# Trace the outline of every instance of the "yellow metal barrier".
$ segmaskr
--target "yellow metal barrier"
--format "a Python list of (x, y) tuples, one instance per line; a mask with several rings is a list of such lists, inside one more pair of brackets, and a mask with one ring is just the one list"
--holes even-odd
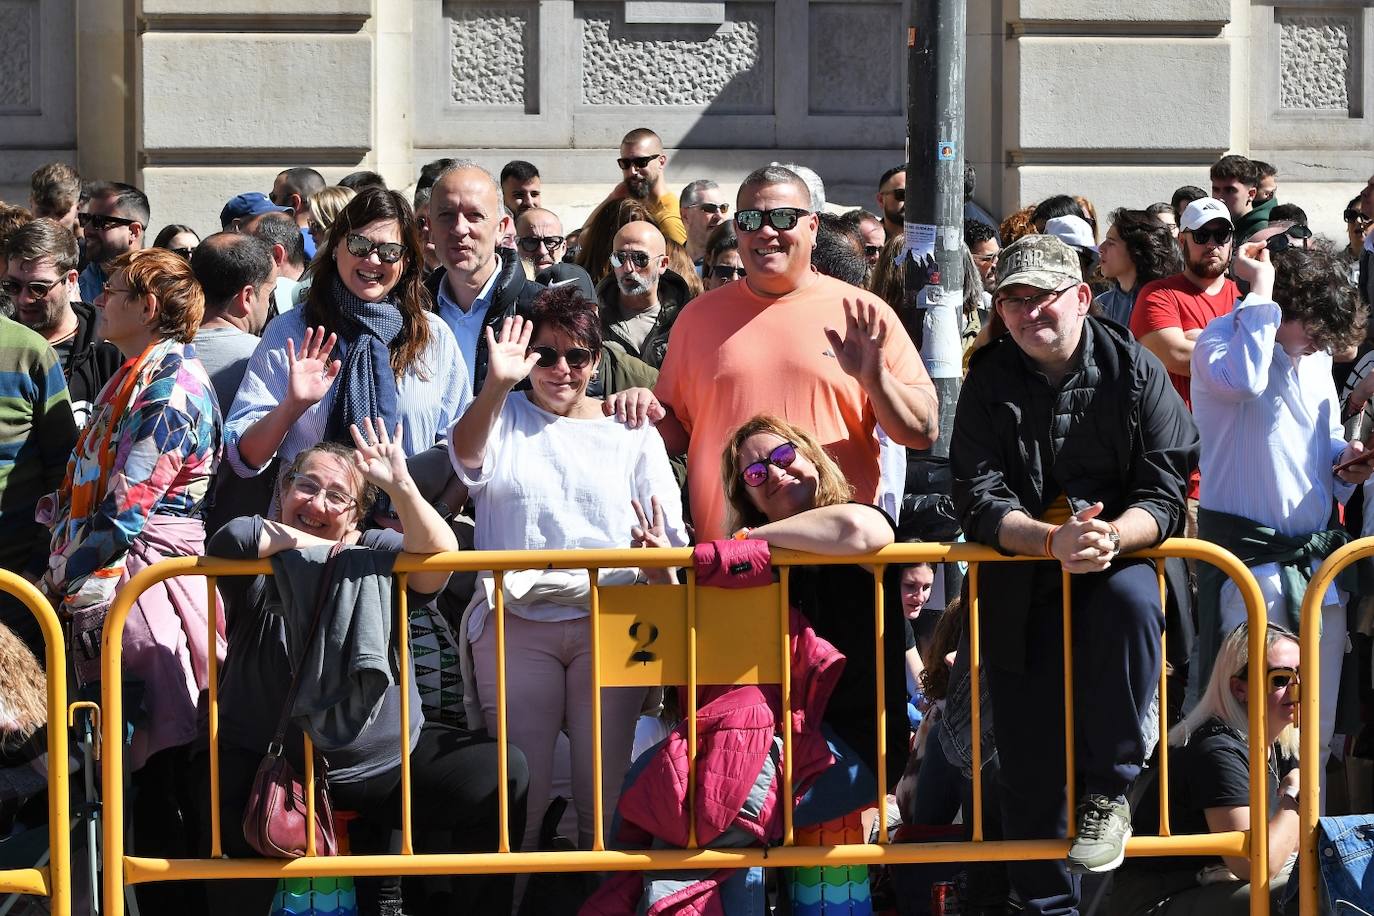
[(18, 893), (49, 897), (50, 913), (56, 916), (71, 916), (70, 820), (68, 763), (69, 759), (66, 655), (62, 627), (51, 604), (30, 582), (12, 572), (0, 570), (0, 590), (9, 593), (24, 603), (37, 619), (45, 644), (44, 665), (47, 687), (48, 833), (49, 857), (48, 865), (0, 870), (0, 893)]
[[(138, 573), (120, 591), (106, 621), (102, 658), (105, 809), (105, 900), (110, 916), (122, 916), (124, 886), (167, 880), (686, 869), (1061, 859), (1068, 853), (1068, 839), (989, 841), (982, 840), (981, 747), (974, 741), (974, 842), (889, 845), (884, 817), (878, 844), (793, 847), (791, 734), (785, 727), (783, 781), (785, 846), (770, 848), (696, 849), (695, 823), (690, 824), (689, 849), (613, 851), (605, 848), (599, 720), (600, 687), (628, 684), (683, 683), (689, 754), (689, 793), (695, 794), (696, 687), (708, 683), (781, 683), (783, 709), (791, 708), (787, 577), (773, 587), (734, 592), (696, 588), (689, 549), (619, 550), (469, 552), (397, 557), (395, 569), (401, 587), (399, 643), (402, 678), (409, 678), (409, 628), (404, 596), (405, 576), (422, 571), (494, 571), (497, 690), (501, 834), (496, 853), (420, 854), (413, 853), (407, 709), (401, 712), (402, 800), (402, 853), (276, 860), (223, 858), (218, 755), (219, 732), (217, 666), (211, 662), (209, 723), (211, 859), (173, 860), (125, 855), (122, 782), (124, 718), (120, 696), (121, 635), (133, 602), (152, 584), (181, 575), (204, 576), (213, 601), (218, 576), (271, 574), (270, 562), (185, 558), (162, 561)], [(504, 572), (534, 568), (587, 570), (589, 576), (593, 659), (595, 830), (592, 851), (510, 853), (506, 763), (506, 708)], [(973, 734), (981, 734), (977, 675), (979, 663), (977, 563), (1046, 562), (1043, 558), (1011, 558), (979, 545), (926, 543), (894, 546), (864, 556), (822, 556), (775, 549), (771, 560), (776, 567), (866, 564), (875, 570), (874, 602), (878, 754), (878, 811), (885, 810), (886, 775), (883, 634), (883, 572), (888, 565), (918, 562), (975, 563), (970, 598)], [(1267, 872), (1267, 817), (1251, 818), (1251, 830), (1190, 836), (1169, 836), (1166, 814), (1161, 837), (1132, 837), (1126, 851), (1133, 856), (1192, 855), (1249, 856), (1254, 875)], [(1249, 571), (1231, 554), (1205, 542), (1177, 539), (1133, 556), (1193, 558), (1219, 567), (1236, 583), (1249, 609), (1251, 656), (1262, 654), (1266, 627), (1260, 591)], [(598, 568), (685, 566), (686, 586), (598, 586)], [(1066, 696), (1072, 697), (1069, 594), (1065, 593)], [(1162, 775), (1167, 774), (1166, 696), (1163, 674), (1160, 683)], [(1250, 745), (1251, 772), (1264, 772), (1266, 749), (1261, 736)], [(1250, 704), (1250, 735), (1264, 736), (1264, 704)], [(1250, 666), (1251, 695), (1263, 695), (1264, 666)], [(1265, 811), (1263, 780), (1251, 785), (1251, 811)], [(1067, 753), (1072, 784), (1072, 703), (1066, 703)], [(1252, 895), (1251, 914), (1268, 914), (1267, 894)], [(1161, 809), (1167, 811), (1168, 788), (1161, 778)], [(403, 704), (409, 703), (408, 682), (402, 682)]]

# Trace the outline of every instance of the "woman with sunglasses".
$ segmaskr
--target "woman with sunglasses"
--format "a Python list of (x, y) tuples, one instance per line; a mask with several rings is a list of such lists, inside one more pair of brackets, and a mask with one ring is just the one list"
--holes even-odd
[[(1225, 638), (1203, 695), (1190, 714), (1170, 731), (1170, 832), (1175, 836), (1249, 830), (1251, 826), (1249, 800), (1251, 778), (1248, 749), (1249, 707), (1254, 701), (1265, 704), (1267, 763), (1265, 778), (1268, 819), (1268, 889), (1271, 911), (1277, 913), (1300, 840), (1298, 809), (1299, 781), (1298, 760), (1299, 644), (1293, 633), (1271, 623), (1266, 630), (1265, 694), (1255, 699), (1249, 693), (1248, 627), (1242, 624)], [(1116, 873), (1109, 911), (1112, 916), (1132, 916), (1205, 913), (1224, 916), (1248, 914), (1252, 880), (1248, 856), (1181, 856), (1164, 858), (1128, 858)], [(1158, 833), (1158, 785), (1152, 781), (1136, 814), (1137, 832)]]
[[(598, 368), (603, 341), (597, 306), (569, 284), (547, 290), (534, 299), (531, 319), (505, 319), (498, 337), (488, 327), (489, 369), (483, 389), (451, 431), (451, 453), (455, 467), (476, 504), (476, 548), (502, 550), (680, 546), (687, 543), (676, 482), (661, 438), (649, 423), (633, 427), (603, 413), (603, 403), (585, 393)], [(549, 799), (555, 740), (566, 723), (572, 751), (573, 791), (580, 847), (590, 848), (594, 830), (591, 663), (588, 582), (583, 573), (547, 571), (505, 575), (507, 702), (509, 739), (526, 754), (530, 772), (530, 800), (525, 841), (531, 849)], [(628, 763), (635, 722), (644, 697), (643, 689), (602, 690), (603, 780), (604, 815), (610, 820)], [(480, 707), (490, 730), (496, 727), (496, 640), (491, 615), (496, 587), (490, 574), (483, 574), (462, 626), (461, 637), (471, 642)], [(636, 581), (635, 570), (606, 570), (599, 576), (602, 585)], [(645, 570), (641, 578), (666, 583), (667, 570)], [(528, 378), (527, 390), (513, 390)]]
[(181, 256), (189, 261), (195, 249), (200, 244), (200, 239), (195, 230), (188, 226), (180, 224), (169, 224), (160, 231), (154, 241), (153, 247), (167, 249)]
[(305, 304), (270, 321), (249, 363), (226, 423), (226, 456), (236, 475), (256, 477), (276, 458), (288, 463), (303, 449), (324, 440), (346, 443), (349, 427), (367, 417), (380, 417), (388, 426), (403, 425), (402, 449), (412, 456), (436, 443), (471, 400), (471, 374), (449, 329), (430, 309), (430, 297), (425, 289), (423, 251), (418, 226), (409, 204), (396, 192), (371, 187), (358, 194), (339, 213), (314, 261), (312, 282)]
[(737, 279), (744, 279), (745, 271), (738, 249), (739, 241), (732, 221), (726, 221), (716, 228), (708, 238), (704, 249), (701, 274), (704, 291), (711, 291)]

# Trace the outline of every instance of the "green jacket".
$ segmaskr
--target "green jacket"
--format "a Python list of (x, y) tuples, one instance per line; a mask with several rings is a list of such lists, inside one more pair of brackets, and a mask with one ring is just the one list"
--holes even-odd
[(1235, 225), (1235, 234), (1237, 243), (1243, 242), (1257, 232), (1267, 227), (1270, 221), (1270, 214), (1277, 202), (1276, 196), (1267, 201), (1257, 205), (1248, 213), (1236, 220)]

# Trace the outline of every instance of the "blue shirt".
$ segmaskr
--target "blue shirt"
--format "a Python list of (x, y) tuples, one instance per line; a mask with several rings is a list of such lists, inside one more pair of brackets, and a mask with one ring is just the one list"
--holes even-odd
[(475, 384), (476, 349), (479, 337), (483, 332), (487, 312), (494, 298), (494, 291), (501, 272), (501, 263), (498, 259), (496, 268), (474, 301), (471, 308), (465, 312), (447, 295), (446, 282), (439, 282), (436, 310), (437, 314), (449, 328), (463, 357), (469, 376), (470, 385)]
[(103, 286), (107, 279), (106, 274), (97, 262), (92, 261), (79, 275), (78, 282), (81, 301), (88, 303), (94, 303), (103, 290)]
[(304, 244), (304, 248), (307, 261), (313, 260), (316, 253), (316, 246), (313, 237), (306, 228), (301, 228), (300, 231)]

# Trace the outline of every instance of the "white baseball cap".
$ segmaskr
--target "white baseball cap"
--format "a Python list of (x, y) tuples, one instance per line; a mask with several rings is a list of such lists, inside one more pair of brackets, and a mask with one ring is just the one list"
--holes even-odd
[(1084, 249), (1097, 253), (1098, 249), (1091, 226), (1082, 217), (1071, 215), (1050, 218), (1046, 223), (1045, 233), (1056, 237), (1075, 249)]
[(1179, 222), (1180, 231), (1193, 231), (1211, 222), (1218, 220), (1223, 220), (1229, 225), (1233, 225), (1229, 211), (1225, 204), (1214, 198), (1206, 197), (1191, 202), (1185, 209)]

